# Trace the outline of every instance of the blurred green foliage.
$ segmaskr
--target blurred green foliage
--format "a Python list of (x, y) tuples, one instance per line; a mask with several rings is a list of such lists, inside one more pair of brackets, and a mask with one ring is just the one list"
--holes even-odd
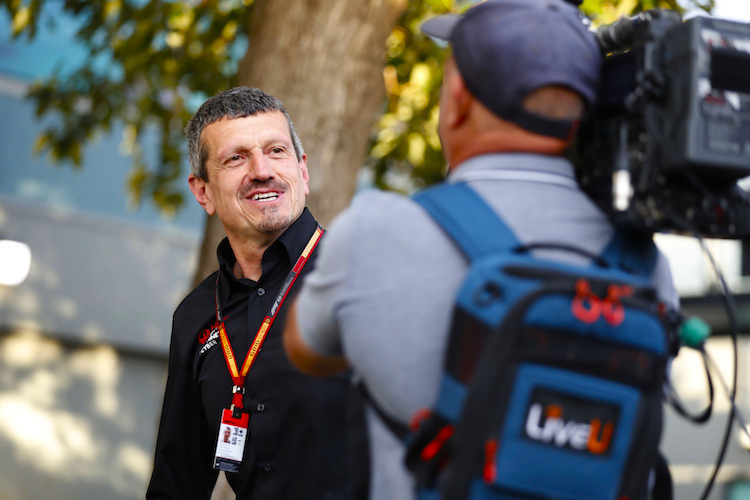
[[(67, 160), (80, 167), (85, 144), (118, 124), (125, 126), (120, 150), (132, 155), (133, 165), (128, 187), (135, 204), (149, 197), (167, 214), (173, 214), (184, 201), (177, 186), (184, 181), (185, 156), (182, 127), (203, 99), (236, 84), (237, 63), (246, 48), (246, 28), (254, 0), (203, 0), (181, 1), (155, 0), (55, 0), (80, 23), (76, 36), (88, 48), (88, 58), (80, 68), (66, 69), (34, 85), (30, 93), (38, 116), (56, 115), (56, 123), (45, 129), (37, 139), (37, 151), (49, 153), (54, 160)], [(461, 11), (475, 2), (443, 0), (411, 0), (402, 18), (389, 37), (385, 49), (383, 76), (387, 97), (381, 117), (373, 126), (370, 151), (363, 164), (371, 170), (376, 186), (407, 192), (435, 182), (443, 177), (444, 164), (436, 129), (442, 65), (449, 52), (420, 33), (418, 27), (426, 19), (437, 14)], [(581, 8), (595, 25), (612, 22), (620, 16), (656, 7), (681, 9), (676, 0), (585, 0)], [(34, 38), (45, 0), (5, 0), (0, 4), (12, 17), (14, 38)], [(157, 158), (147, 158), (141, 147), (143, 136), (154, 133), (158, 138)], [(714, 0), (689, 0), (691, 4), (710, 12)]]
[[(37, 152), (48, 152), (55, 161), (70, 161), (76, 166), (81, 166), (83, 146), (118, 123), (124, 126), (120, 152), (133, 156), (133, 167), (127, 184), (134, 204), (149, 196), (166, 214), (173, 214), (184, 201), (178, 188), (186, 176), (183, 127), (196, 107), (205, 97), (213, 95), (235, 84), (237, 62), (246, 48), (243, 33), (253, 0), (206, 0), (200, 1), (128, 0), (62, 0), (62, 8), (80, 23), (75, 37), (88, 49), (87, 61), (79, 68), (59, 70), (48, 79), (33, 84), (29, 96), (35, 102), (37, 116), (52, 115), (58, 119), (38, 136), (36, 146)], [(13, 18), (13, 36), (19, 38), (36, 36), (45, 0), (10, 0), (3, 4)], [(145, 134), (152, 134), (159, 139), (155, 157), (146, 157), (141, 146)]]

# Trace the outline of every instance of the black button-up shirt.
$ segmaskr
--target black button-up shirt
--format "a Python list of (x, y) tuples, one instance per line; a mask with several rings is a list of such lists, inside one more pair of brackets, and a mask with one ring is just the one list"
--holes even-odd
[[(341, 499), (346, 494), (345, 403), (348, 381), (347, 376), (319, 379), (306, 377), (291, 366), (284, 352), (281, 339), (286, 311), (316, 255), (314, 251), (279, 312), (245, 381), (244, 410), (250, 413), (249, 433), (240, 472), (225, 474), (238, 499)], [(174, 314), (167, 384), (156, 449), (154, 469), (147, 495), (148, 499), (208, 499), (218, 474), (212, 467), (222, 409), (230, 407), (233, 385), (219, 339), (209, 334), (216, 320), (215, 297), (216, 272), (185, 298)], [(259, 281), (235, 278), (232, 272), (236, 259), (227, 239), (222, 241), (217, 251), (220, 265), (219, 295), (226, 328), (239, 368), (262, 321), (269, 311), (284, 280), (316, 229), (317, 223), (306, 208), (302, 215), (265, 253), (262, 260), (262, 276)]]

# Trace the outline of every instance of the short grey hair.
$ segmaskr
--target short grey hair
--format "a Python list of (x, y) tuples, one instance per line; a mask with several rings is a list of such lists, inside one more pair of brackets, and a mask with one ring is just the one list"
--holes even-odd
[(279, 100), (259, 89), (247, 87), (235, 87), (210, 98), (203, 103), (188, 123), (185, 129), (188, 143), (188, 155), (190, 163), (191, 174), (205, 181), (209, 180), (206, 166), (206, 162), (209, 153), (200, 139), (203, 129), (207, 126), (224, 118), (235, 119), (268, 112), (279, 111), (284, 115), (287, 121), (297, 161), (301, 161), (304, 153), (301, 141), (286, 109)]

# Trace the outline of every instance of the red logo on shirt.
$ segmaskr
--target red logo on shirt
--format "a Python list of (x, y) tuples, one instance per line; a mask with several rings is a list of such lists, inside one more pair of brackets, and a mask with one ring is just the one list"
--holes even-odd
[(211, 332), (209, 329), (205, 329), (199, 334), (198, 339), (201, 344), (205, 344), (209, 337)]
[(199, 342), (204, 345), (213, 336), (218, 335), (218, 328), (219, 322), (214, 322), (209, 328), (205, 329), (199, 333), (198, 338)]
[(215, 346), (218, 345), (219, 339), (219, 323), (217, 322), (210, 326), (210, 328), (205, 329), (199, 333), (198, 338), (201, 345), (200, 353), (198, 354), (202, 355)]

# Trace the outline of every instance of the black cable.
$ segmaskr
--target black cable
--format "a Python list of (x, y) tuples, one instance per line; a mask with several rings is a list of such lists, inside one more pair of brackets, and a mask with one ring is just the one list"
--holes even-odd
[[(737, 391), (738, 365), (738, 349), (737, 342), (738, 330), (735, 303), (722, 274), (704, 240), (691, 224), (676, 213), (667, 214), (676, 228), (682, 228), (686, 233), (691, 234), (698, 240), (713, 269), (719, 283), (723, 300), (727, 314), (733, 350), (732, 389), (729, 397), (732, 402), (726, 427), (713, 472), (700, 498), (706, 500), (714, 484), (726, 453), (736, 412), (734, 403)], [(704, 360), (708, 369), (708, 358), (704, 351)]]
[(706, 500), (714, 484), (720, 468), (725, 457), (735, 415), (735, 407), (734, 403), (737, 391), (738, 363), (738, 348), (737, 343), (738, 329), (737, 325), (735, 304), (732, 296), (727, 286), (722, 273), (716, 264), (711, 253), (707, 247), (704, 240), (695, 232), (695, 237), (697, 238), (709, 260), (721, 287), (722, 295), (728, 317), (730, 328), (730, 334), (732, 339), (733, 355), (732, 388), (730, 398), (732, 402), (724, 435), (715, 464), (714, 470), (701, 496), (701, 500)]
[(708, 359), (704, 350), (704, 356), (704, 364), (709, 392), (709, 402), (704, 410), (698, 414), (690, 414), (684, 406), (670, 380), (668, 380), (669, 395), (668, 393), (669, 402), (676, 411), (685, 418), (695, 423), (704, 423), (708, 421), (712, 413), (714, 398), (714, 389), (711, 376), (709, 369)]
[(716, 373), (721, 385), (725, 391), (735, 409), (735, 416), (742, 430), (747, 437), (750, 438), (750, 427), (736, 403), (732, 397), (732, 393), (722, 376), (717, 364), (713, 360), (705, 349), (704, 347), (700, 351), (704, 354), (704, 358), (706, 361)]

